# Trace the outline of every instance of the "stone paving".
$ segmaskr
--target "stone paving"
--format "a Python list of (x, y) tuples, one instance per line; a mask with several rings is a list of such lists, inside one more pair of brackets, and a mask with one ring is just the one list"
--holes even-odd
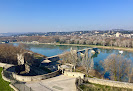
[(30, 87), (35, 91), (76, 91), (75, 80), (77, 78), (73, 77), (70, 77), (62, 75), (58, 76), (52, 78), (39, 81), (29, 82), (26, 83), (26, 86)]

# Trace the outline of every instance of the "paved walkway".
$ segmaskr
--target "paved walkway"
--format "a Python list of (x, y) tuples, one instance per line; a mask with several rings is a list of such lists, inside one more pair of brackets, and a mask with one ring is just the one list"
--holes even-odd
[(75, 78), (74, 77), (70, 77), (62, 75), (48, 79), (39, 81), (31, 82), (26, 83), (27, 86), (30, 87), (35, 91), (76, 91), (75, 82)]

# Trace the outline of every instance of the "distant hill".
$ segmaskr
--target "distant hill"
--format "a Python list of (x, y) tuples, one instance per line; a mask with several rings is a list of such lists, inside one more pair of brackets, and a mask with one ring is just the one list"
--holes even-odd
[(0, 33), (0, 37), (5, 36), (47, 36), (62, 35), (80, 35), (88, 33), (93, 34), (95, 34), (97, 32), (100, 34), (109, 33), (109, 31), (113, 32), (111, 31), (115, 32), (113, 33), (119, 32), (123, 34), (133, 34), (133, 30), (129, 30), (119, 29), (111, 29), (113, 30), (87, 30), (77, 31), (73, 31), (69, 32), (71, 31), (67, 32), (27, 32), (23, 33), (25, 32), (19, 33)]
[(0, 36), (13, 36), (18, 35), (23, 33), (0, 33)]

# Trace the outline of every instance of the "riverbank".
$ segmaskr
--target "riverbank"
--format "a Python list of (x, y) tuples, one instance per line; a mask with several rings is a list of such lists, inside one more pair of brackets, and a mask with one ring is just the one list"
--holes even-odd
[(106, 46), (94, 45), (87, 45), (75, 44), (54, 44), (57, 45), (65, 45), (78, 46), (82, 46), (93, 47), (105, 49), (113, 49), (120, 50), (133, 52), (133, 48), (128, 48), (120, 47), (116, 47)]
[(113, 49), (126, 51), (133, 52), (133, 48), (129, 48), (121, 47), (116, 47), (112, 46), (111, 48), (111, 46), (107, 46), (95, 45), (89, 45), (75, 44), (67, 44), (53, 43), (38, 43), (24, 42), (10, 42), (13, 43), (19, 43), (32, 44), (42, 44), (55, 45), (62, 45), (75, 46), (80, 46), (93, 47), (105, 49)]

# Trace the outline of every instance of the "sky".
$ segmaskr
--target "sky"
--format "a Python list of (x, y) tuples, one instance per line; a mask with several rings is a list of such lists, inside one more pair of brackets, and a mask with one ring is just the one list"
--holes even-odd
[(52, 32), (57, 31), (55, 32), (64, 31), (71, 31), (90, 30), (99, 30), (120, 29), (124, 29), (133, 30), (133, 0), (0, 0), (0, 33), (11, 32)]

